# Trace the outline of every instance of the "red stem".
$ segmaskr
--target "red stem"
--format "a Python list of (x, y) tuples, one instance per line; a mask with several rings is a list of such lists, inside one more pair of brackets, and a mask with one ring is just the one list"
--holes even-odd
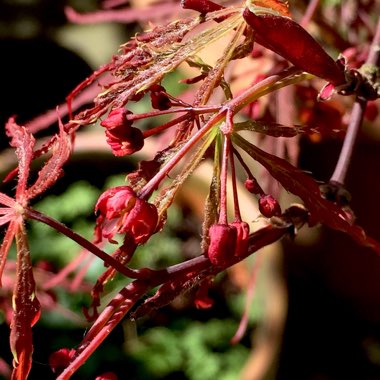
[(233, 193), (235, 221), (241, 222), (242, 221), (239, 204), (238, 195), (237, 185), (236, 174), (233, 150), (231, 147), (229, 152), (230, 158), (231, 175), (232, 179), (232, 187)]
[[(221, 112), (224, 108), (230, 110), (234, 115), (248, 104), (257, 99), (280, 88), (284, 87), (290, 84), (294, 84), (306, 79), (312, 77), (312, 75), (306, 73), (301, 70), (295, 67), (291, 67), (284, 70), (277, 74), (269, 76), (253, 86), (249, 88), (225, 104), (221, 110)], [(287, 83), (288, 77), (291, 81), (291, 83)]]
[(233, 152), (234, 154), (237, 158), (239, 162), (245, 171), (249, 179), (250, 178), (254, 178), (254, 177), (250, 169), (243, 159), (239, 152), (235, 149), (233, 149)]
[(379, 62), (380, 52), (379, 45), (380, 47), (380, 17), (377, 22), (377, 25), (375, 34), (370, 47), (369, 53), (366, 62), (367, 66), (368, 65), (378, 66)]
[(186, 112), (194, 114), (212, 113), (218, 111), (222, 106), (206, 106), (194, 107), (190, 106), (188, 107), (171, 108), (166, 110), (153, 111), (139, 114), (130, 114), (126, 116), (128, 120), (132, 121), (149, 118), (159, 116), (176, 113)]
[(143, 132), (144, 139), (161, 132), (189, 118), (189, 114), (185, 114), (164, 124), (161, 125), (150, 129)]
[(224, 117), (225, 111), (219, 111), (219, 113), (214, 116), (199, 130), (187, 141), (174, 157), (170, 159), (162, 169), (139, 191), (137, 195), (142, 199), (148, 199), (152, 193), (158, 186), (159, 184), (169, 173), (177, 164), (204, 135), (218, 122)]
[(135, 278), (133, 279), (141, 278), (141, 274), (137, 271), (126, 267), (105, 252), (100, 249), (95, 245), (63, 224), (51, 218), (50, 217), (30, 208), (24, 208), (24, 216), (30, 219), (36, 220), (48, 225), (71, 239), (76, 242), (81, 246), (89, 251), (101, 259), (105, 263), (106, 263), (122, 274), (130, 278)]
[(63, 224), (37, 211), (30, 208), (24, 208), (24, 214), (27, 218), (39, 221), (50, 226), (71, 239), (101, 259), (111, 267), (130, 278), (144, 280), (155, 286), (161, 283), (170, 276), (172, 278), (177, 276), (181, 276), (186, 272), (190, 270), (200, 270), (209, 264), (209, 260), (203, 256), (196, 257), (193, 259), (177, 264), (165, 269), (156, 270), (145, 268), (135, 270), (125, 267), (118, 261), (78, 234)]
[(260, 194), (264, 194), (264, 192), (260, 185), (258, 183), (255, 177), (252, 173), (248, 166), (244, 161), (242, 157), (239, 152), (235, 149), (234, 148), (234, 153), (235, 155), (238, 159), (244, 170), (246, 171), (248, 178), (253, 179), (255, 179)]
[[(231, 117), (249, 103), (262, 96), (286, 85), (286, 78), (290, 77), (293, 84), (310, 76), (301, 70), (294, 68), (287, 69), (278, 74), (268, 77), (256, 85), (248, 89), (238, 96), (234, 98), (221, 107), (216, 107), (220, 111), (215, 115), (196, 133), (190, 138), (173, 158), (169, 160), (165, 166), (150, 180), (138, 194), (139, 197), (143, 199), (148, 199), (161, 182), (192, 147), (217, 123), (228, 113)], [(201, 108), (195, 108), (196, 113), (198, 109), (201, 114), (206, 109), (210, 110), (214, 107), (201, 107)], [(295, 74), (299, 76), (298, 80), (294, 79)]]
[(222, 156), (221, 180), (220, 193), (220, 210), (219, 219), (218, 223), (223, 224), (228, 224), (227, 213), (227, 188), (228, 166), (228, 161), (230, 146), (230, 134), (224, 135), (224, 140)]

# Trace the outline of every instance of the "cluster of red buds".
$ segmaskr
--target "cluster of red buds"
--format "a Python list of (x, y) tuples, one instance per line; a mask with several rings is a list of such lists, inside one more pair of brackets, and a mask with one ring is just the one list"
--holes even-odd
[(209, 237), (210, 241), (207, 255), (213, 265), (224, 267), (228, 266), (231, 262), (231, 258), (234, 256), (246, 256), (248, 252), (248, 247), (249, 225), (245, 222), (239, 221), (241, 222), (235, 222), (228, 224), (214, 224), (209, 229)]
[(131, 187), (127, 186), (121, 186), (109, 189), (101, 195), (95, 207), (95, 211), (99, 211), (95, 230), (98, 242), (102, 237), (107, 239), (113, 243), (117, 243), (113, 238), (115, 234), (128, 234), (132, 237), (135, 244), (143, 244), (149, 239), (156, 229), (158, 221), (157, 207), (138, 197)]

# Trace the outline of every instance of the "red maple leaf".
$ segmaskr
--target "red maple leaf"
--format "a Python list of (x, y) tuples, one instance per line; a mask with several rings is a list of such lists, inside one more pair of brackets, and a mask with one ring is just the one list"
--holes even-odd
[(40, 314), (40, 304), (36, 295), (36, 290), (23, 215), (30, 199), (42, 193), (59, 178), (63, 165), (69, 156), (71, 148), (69, 136), (64, 130), (62, 123), (60, 123), (60, 133), (51, 140), (52, 144), (46, 145), (52, 150), (52, 154), (38, 174), (37, 180), (28, 189), (27, 185), (30, 169), (30, 165), (34, 157), (38, 155), (34, 150), (35, 144), (35, 139), (25, 128), (16, 124), (12, 117), (6, 125), (7, 134), (11, 139), (10, 145), (15, 148), (18, 161), (18, 180), (14, 199), (3, 193), (0, 193), (0, 202), (4, 207), (0, 207), (0, 226), (9, 223), (0, 250), (0, 280), (3, 271), (8, 253), (14, 238), (16, 242), (17, 256), (17, 273), (13, 296), (13, 314), (11, 322), (10, 344), (13, 357), (13, 368), (12, 379), (26, 379), (31, 367), (33, 349), (32, 332), (32, 326), (38, 321)]

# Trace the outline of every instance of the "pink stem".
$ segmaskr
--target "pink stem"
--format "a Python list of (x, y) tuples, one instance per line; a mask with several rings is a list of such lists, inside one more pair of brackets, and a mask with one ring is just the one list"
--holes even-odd
[(73, 260), (49, 280), (46, 283), (42, 284), (42, 289), (46, 290), (50, 289), (54, 287), (60, 283), (72, 272), (76, 270), (86, 257), (88, 253), (87, 250), (83, 251)]
[[(358, 133), (361, 128), (365, 111), (367, 104), (367, 100), (359, 97), (358, 96), (353, 106), (350, 120), (340, 155), (333, 174), (329, 181), (343, 185), (344, 185), (349, 165), (351, 161), (354, 148), (356, 144)], [(379, 17), (377, 24), (376, 32), (371, 44), (368, 56), (366, 61), (366, 65), (377, 66), (379, 61), (380, 53), (379, 44), (380, 46), (380, 19)]]
[(308, 5), (306, 10), (300, 22), (300, 25), (305, 28), (309, 23), (313, 17), (317, 8), (319, 4), (320, 0), (311, 0)]
[(259, 255), (259, 257), (256, 256), (256, 260), (253, 265), (249, 279), (245, 303), (244, 310), (238, 329), (233, 337), (230, 342), (232, 344), (236, 344), (240, 341), (244, 334), (246, 330), (248, 325), (250, 309), (254, 295), (254, 293), (257, 277), (262, 255)]
[[(74, 291), (79, 288), (79, 287), (82, 282), (84, 277), (88, 271), (91, 265), (95, 258), (95, 256), (90, 256), (87, 261), (87, 262), (83, 264), (82, 268), (77, 272), (70, 285), (70, 290), (73, 291)], [(85, 253), (87, 254), (87, 250)]]
[(339, 157), (338, 161), (335, 168), (333, 175), (331, 177), (329, 182), (338, 183), (336, 184), (344, 185), (350, 162), (352, 158), (354, 148), (356, 144), (358, 134), (361, 127), (367, 102), (367, 101), (361, 99), (357, 99), (354, 104), (352, 110), (350, 121)]

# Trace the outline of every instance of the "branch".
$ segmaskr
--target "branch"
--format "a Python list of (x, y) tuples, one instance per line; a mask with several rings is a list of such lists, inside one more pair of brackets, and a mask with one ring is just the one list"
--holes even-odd
[[(358, 133), (361, 128), (365, 111), (367, 104), (367, 99), (357, 96), (356, 100), (353, 106), (351, 117), (346, 136), (341, 150), (340, 155), (333, 174), (329, 182), (342, 186), (344, 185), (349, 165), (351, 161), (353, 150), (357, 140)], [(379, 17), (376, 30), (369, 52), (365, 65), (368, 66), (377, 66), (379, 61), (380, 53), (380, 19)]]
[(141, 277), (141, 275), (138, 271), (125, 267), (121, 263), (89, 241), (66, 226), (62, 222), (57, 221), (50, 217), (30, 208), (24, 208), (24, 216), (30, 219), (36, 220), (48, 225), (56, 230), (61, 233), (65, 235), (101, 259), (105, 263), (112, 267), (119, 272), (127, 277), (136, 279)]

